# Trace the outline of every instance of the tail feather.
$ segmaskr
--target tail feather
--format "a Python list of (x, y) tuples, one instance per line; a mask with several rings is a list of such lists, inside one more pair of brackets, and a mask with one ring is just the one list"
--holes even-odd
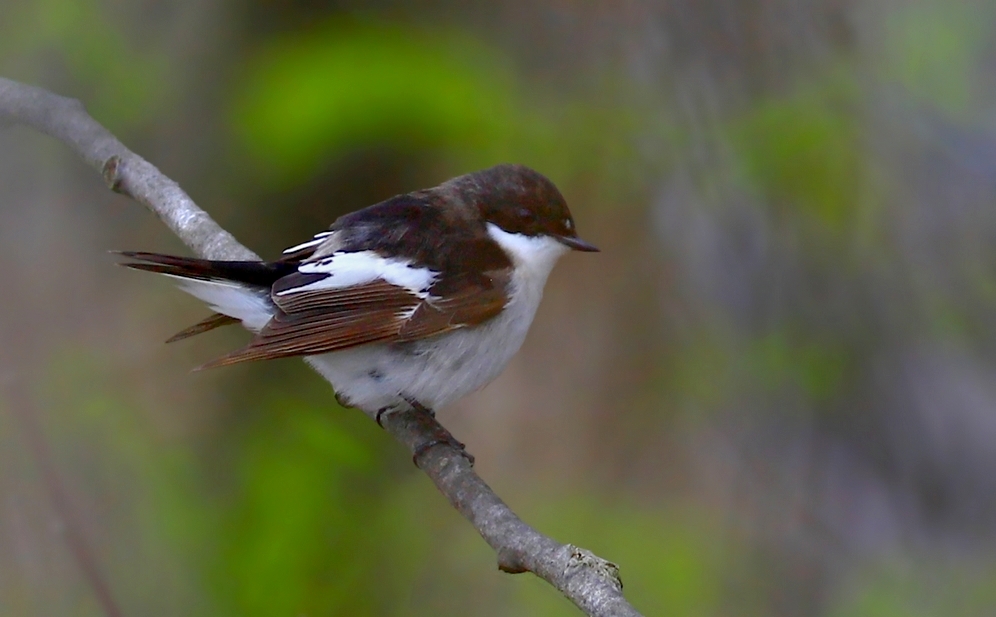
[(213, 315), (175, 334), (165, 341), (168, 343), (173, 343), (219, 327), (239, 323), (239, 319), (220, 313), (214, 313)]
[(226, 325), (241, 321), (247, 329), (258, 331), (272, 318), (273, 306), (269, 299), (269, 292), (274, 282), (296, 270), (296, 265), (276, 262), (230, 261), (215, 261), (142, 252), (121, 252), (117, 254), (136, 261), (120, 264), (131, 269), (153, 272), (181, 279), (180, 288), (207, 303), (217, 313), (169, 338), (168, 343), (179, 340)]
[(246, 347), (234, 351), (214, 359), (195, 368), (194, 371), (198, 371), (221, 367), (256, 360), (265, 359), (265, 356), (258, 354), (253, 350)]
[(122, 252), (116, 253), (137, 261), (121, 263), (124, 267), (193, 279), (206, 280), (224, 280), (269, 288), (277, 280), (295, 271), (296, 265), (284, 262), (238, 261), (217, 261), (144, 252)]

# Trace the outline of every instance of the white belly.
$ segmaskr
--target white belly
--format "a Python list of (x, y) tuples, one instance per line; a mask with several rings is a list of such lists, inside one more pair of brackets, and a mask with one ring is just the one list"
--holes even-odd
[(539, 297), (509, 304), (501, 315), (480, 326), (462, 329), (420, 341), (396, 345), (369, 345), (332, 353), (308, 357), (307, 361), (332, 383), (337, 393), (352, 405), (372, 414), (383, 408), (404, 407), (408, 398), (435, 410), (482, 387), (497, 377), (522, 344), (539, 302)]

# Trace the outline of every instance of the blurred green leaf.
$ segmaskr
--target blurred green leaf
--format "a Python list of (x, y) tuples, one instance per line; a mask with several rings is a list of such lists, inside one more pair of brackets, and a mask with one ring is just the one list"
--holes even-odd
[(101, 4), (90, 0), (38, 0), (34, 2), (15, 2), (4, 14), (0, 26), (0, 57), (29, 56), (33, 54), (51, 54), (56, 50), (71, 74), (78, 80), (81, 90), (70, 94), (84, 99), (89, 112), (113, 131), (120, 131), (155, 115), (170, 99), (167, 84), (169, 58), (148, 52), (148, 46), (140, 46), (127, 39), (127, 29), (113, 22), (114, 13)]
[(860, 127), (851, 107), (854, 91), (850, 81), (835, 74), (822, 83), (802, 89), (791, 95), (762, 102), (734, 126), (732, 133), (749, 179), (781, 208), (798, 208), (810, 214), (827, 227), (839, 231), (855, 218), (860, 203), (864, 164), (859, 138)]
[[(199, 577), (191, 575), (209, 552), (212, 515), (199, 490), (197, 462), (190, 451), (173, 447), (148, 424), (148, 416), (132, 389), (123, 387), (119, 372), (104, 364), (93, 349), (67, 347), (55, 354), (36, 394), (46, 422), (44, 430), (55, 460), (51, 461), (68, 486), (85, 480), (88, 484), (74, 487), (100, 506), (100, 525), (113, 525), (113, 537), (90, 540), (94, 553), (111, 555), (107, 563), (118, 566), (104, 573), (121, 605), (139, 607), (144, 615), (169, 615), (182, 611), (192, 615), (213, 614), (212, 606), (203, 600), (196, 586)], [(199, 612), (190, 613), (189, 606), (200, 606)]]
[(343, 594), (349, 591), (335, 579), (349, 581), (356, 570), (349, 565), (350, 554), (336, 554), (336, 546), (348, 542), (360, 523), (356, 515), (365, 511), (351, 495), (346, 483), (351, 471), (371, 465), (368, 451), (334, 423), (325, 408), (319, 409), (300, 404), (271, 402), (265, 405), (269, 410), (247, 433), (240, 446), (237, 468), (239, 487), (224, 516), (222, 545), (224, 556), (218, 571), (221, 591), (230, 598), (240, 615), (298, 614), (341, 604)]
[(890, 81), (897, 79), (913, 94), (951, 114), (960, 116), (969, 111), (973, 100), (977, 58), (984, 54), (983, 47), (987, 44), (986, 35), (994, 16), (991, 5), (987, 14), (980, 14), (980, 4), (955, 3), (915, 4), (889, 13), (886, 28), (884, 47), (886, 59), (884, 65), (885, 77)]
[(494, 53), (464, 37), (444, 31), (428, 32), (389, 26), (332, 24), (302, 35), (279, 39), (266, 46), (249, 65), (233, 111), (235, 128), (247, 148), (276, 182), (292, 183), (314, 172), (317, 165), (337, 152), (371, 143), (386, 143), (403, 150), (447, 146), (484, 147), (501, 137), (516, 122), (512, 78)]
[(783, 329), (760, 338), (743, 357), (753, 381), (766, 390), (772, 391), (780, 389), (790, 384), (800, 388), (815, 401), (824, 401), (835, 395), (845, 380), (848, 363), (847, 351), (843, 346), (803, 339)]
[(973, 617), (991, 614), (996, 602), (996, 574), (991, 567), (965, 567), (965, 563), (921, 562), (914, 559), (901, 566), (897, 563), (884, 563), (868, 567), (861, 574), (861, 582), (854, 594), (842, 600), (840, 605), (830, 612), (831, 617)]
[(668, 357), (668, 361), (661, 367), (657, 387), (662, 391), (673, 391), (684, 401), (692, 401), (696, 410), (709, 410), (726, 401), (733, 383), (735, 363), (736, 359), (730, 350), (717, 339), (715, 333), (705, 329), (694, 338), (694, 343), (688, 343), (677, 352)]
[(303, 34), (279, 38), (264, 46), (248, 64), (235, 91), (231, 116), (239, 146), (254, 160), (259, 170), (258, 181), (279, 189), (295, 185), (319, 171), (327, 163), (354, 150), (386, 147), (421, 158), (431, 157), (462, 172), (503, 162), (517, 162), (533, 166), (560, 182), (583, 177), (587, 186), (602, 187), (604, 183), (590, 181), (596, 174), (613, 175), (611, 201), (634, 203), (620, 188), (636, 184), (643, 170), (633, 164), (639, 139), (650, 140), (664, 129), (648, 128), (637, 109), (612, 103), (566, 101), (553, 89), (519, 83), (501, 53), (455, 31), (408, 28), (381, 24), (332, 22)]

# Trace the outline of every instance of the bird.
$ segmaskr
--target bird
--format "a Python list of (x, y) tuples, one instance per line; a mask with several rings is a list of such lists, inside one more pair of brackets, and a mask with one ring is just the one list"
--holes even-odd
[(404, 410), (430, 413), (494, 381), (522, 345), (540, 303), (548, 276), (558, 259), (569, 251), (594, 252), (599, 249), (579, 237), (567, 202), (551, 180), (524, 165), (504, 164), (456, 177), (437, 186), (400, 195), (339, 217), (329, 228), (284, 251), (276, 261), (216, 261), (145, 252), (121, 252), (127, 268), (162, 274), (179, 280), (180, 288), (209, 305), (216, 313), (170, 338), (169, 343), (240, 321), (254, 335), (247, 345), (202, 365), (201, 369), (286, 357), (302, 357), (332, 384), (337, 399), (343, 406), (359, 408), (382, 424), (383, 415)]

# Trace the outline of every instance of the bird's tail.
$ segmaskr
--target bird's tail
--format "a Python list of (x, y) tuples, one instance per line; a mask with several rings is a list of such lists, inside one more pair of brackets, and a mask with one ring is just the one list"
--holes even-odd
[(232, 261), (215, 261), (142, 252), (119, 252), (123, 257), (133, 260), (120, 264), (128, 268), (158, 273), (180, 279), (180, 288), (207, 303), (217, 313), (175, 335), (166, 342), (174, 342), (222, 326), (240, 322), (253, 331), (259, 331), (270, 319), (275, 311), (269, 296), (270, 288), (276, 280), (294, 271), (295, 265), (279, 262)]
[(166, 343), (173, 343), (187, 338), (222, 326), (240, 323), (240, 320), (234, 317), (220, 313), (213, 313), (212, 315), (197, 323), (175, 334), (166, 340)]

